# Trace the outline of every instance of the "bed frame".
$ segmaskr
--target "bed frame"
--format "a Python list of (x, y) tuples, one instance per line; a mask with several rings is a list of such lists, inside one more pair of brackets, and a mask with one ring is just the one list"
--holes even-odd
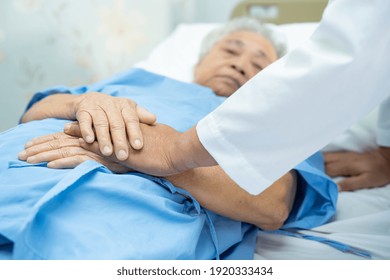
[(324, 10), (329, 0), (244, 0), (236, 5), (231, 14), (231, 18), (246, 16), (250, 16), (258, 18), (263, 21), (278, 24), (302, 22), (316, 22), (320, 21)]

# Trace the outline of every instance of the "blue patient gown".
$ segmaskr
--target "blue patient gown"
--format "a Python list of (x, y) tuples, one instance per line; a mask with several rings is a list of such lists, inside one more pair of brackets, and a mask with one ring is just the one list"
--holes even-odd
[[(17, 154), (31, 138), (63, 130), (66, 120), (48, 119), (22, 124), (0, 134), (0, 245), (13, 243), (13, 258), (20, 259), (252, 259), (258, 230), (255, 226), (226, 218), (205, 209), (186, 191), (176, 187), (167, 180), (135, 172), (124, 174), (115, 174), (97, 162), (87, 161), (73, 169), (48, 169), (45, 164), (31, 164), (17, 160)], [(71, 88), (59, 87), (38, 93), (33, 98), (28, 107), (50, 94), (58, 92), (80, 94), (91, 91), (103, 92), (111, 95), (130, 98), (157, 115), (158, 122), (167, 124), (183, 132), (222, 103), (224, 99), (215, 95), (210, 89), (193, 84), (183, 83), (138, 69), (132, 69), (101, 82), (85, 87)], [(299, 190), (294, 208), (286, 224), (286, 228), (309, 228), (323, 224), (334, 215), (337, 192), (335, 184), (323, 173), (321, 155), (315, 155), (295, 168), (299, 175)]]

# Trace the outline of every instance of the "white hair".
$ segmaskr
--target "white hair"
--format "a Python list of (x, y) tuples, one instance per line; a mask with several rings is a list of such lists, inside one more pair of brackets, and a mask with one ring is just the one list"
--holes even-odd
[(254, 18), (246, 17), (240, 17), (242, 18), (237, 18), (230, 21), (226, 24), (221, 27), (217, 28), (213, 30), (202, 40), (199, 57), (201, 59), (208, 53), (215, 44), (226, 36), (234, 32), (247, 30), (253, 32), (257, 33), (269, 40), (274, 47), (276, 51), (278, 58), (282, 57), (286, 51), (286, 41), (284, 35), (278, 31), (276, 29), (273, 25), (269, 24), (265, 24)]

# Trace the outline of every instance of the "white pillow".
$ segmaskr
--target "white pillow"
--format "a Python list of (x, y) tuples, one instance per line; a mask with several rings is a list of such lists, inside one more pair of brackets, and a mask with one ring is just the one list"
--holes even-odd
[[(221, 26), (221, 23), (198, 23), (188, 24), (184, 23), (177, 26), (172, 34), (155, 47), (147, 59), (135, 65), (135, 66), (143, 68), (149, 71), (164, 75), (178, 80), (190, 82), (193, 80), (193, 69), (198, 61), (199, 52), (202, 39), (213, 29)], [(304, 39), (308, 38), (317, 25), (317, 23), (298, 23), (294, 24), (289, 24), (274, 26), (286, 35), (288, 50), (292, 49), (301, 43)]]
[(221, 25), (217, 23), (198, 23), (194, 24), (182, 24), (178, 25), (171, 35), (155, 47), (147, 59), (135, 65), (144, 69), (179, 80), (187, 82), (192, 82), (193, 78), (193, 73), (194, 67), (198, 61), (200, 47), (203, 37), (215, 28)]
[[(221, 26), (221, 23), (194, 23), (192, 24), (180, 24), (166, 39), (156, 46), (147, 59), (135, 65), (144, 69), (182, 81), (189, 82), (193, 82), (193, 70), (198, 60), (201, 42), (204, 36), (217, 27)], [(329, 151), (337, 151), (344, 150), (361, 152), (377, 147), (376, 142), (376, 131), (377, 109), (373, 112), (332, 141), (333, 142), (323, 149)], [(288, 51), (298, 46), (310, 37), (319, 23), (294, 23), (273, 26), (285, 34)]]

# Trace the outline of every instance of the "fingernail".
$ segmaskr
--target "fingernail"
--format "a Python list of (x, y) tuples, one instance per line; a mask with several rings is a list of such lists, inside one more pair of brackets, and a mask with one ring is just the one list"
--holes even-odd
[(110, 155), (111, 154), (111, 150), (108, 146), (104, 146), (103, 150), (103, 154), (106, 155)]
[(139, 148), (137, 149), (141, 148), (142, 144), (140, 140), (138, 139), (137, 138), (134, 142), (134, 148)]
[(32, 157), (28, 157), (26, 161), (29, 163), (33, 163), (36, 158), (34, 157), (36, 156), (30, 156)]
[(21, 160), (26, 160), (27, 156), (27, 154), (25, 150), (24, 150), (19, 153), (18, 154), (18, 158)]
[(92, 143), (93, 141), (93, 137), (89, 135), (87, 135), (86, 138), (86, 142), (88, 143)]
[(51, 168), (55, 168), (55, 163), (53, 162), (49, 162), (47, 165), (47, 167)]
[(25, 146), (27, 148), (32, 146), (34, 144), (32, 143), (34, 142), (30, 141), (26, 143)]
[(118, 158), (119, 160), (123, 160), (127, 159), (127, 154), (124, 150), (120, 150), (118, 153)]
[(65, 131), (70, 129), (71, 128), (71, 124), (69, 123), (68, 123), (64, 125), (64, 129)]

